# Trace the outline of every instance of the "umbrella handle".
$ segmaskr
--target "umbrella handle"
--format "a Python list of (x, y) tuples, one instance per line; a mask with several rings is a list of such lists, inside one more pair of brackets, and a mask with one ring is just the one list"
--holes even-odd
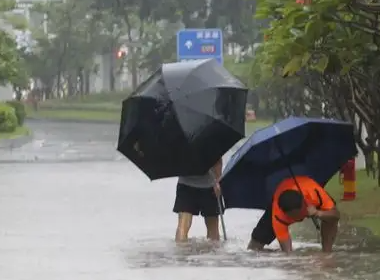
[[(299, 191), (303, 197), (304, 201), (306, 202), (300, 186), (298, 182), (291, 166), (289, 162), (288, 167), (288, 169)], [(280, 144), (277, 140), (276, 142), (276, 137), (275, 139), (275, 143), (282, 157), (286, 158), (283, 150)], [(312, 220), (317, 230), (320, 231), (320, 227), (321, 229), (319, 222), (316, 217), (311, 217)]]
[(224, 240), (227, 241), (227, 237), (225, 224), (224, 219), (223, 212), (223, 208), (221, 198), (221, 197), (220, 195), (217, 199), (219, 211), (220, 214), (219, 214), (221, 222), (223, 234)]
[(313, 223), (318, 231), (321, 229), (320, 224), (317, 218), (313, 216), (312, 218), (311, 216), (311, 218), (313, 222)]

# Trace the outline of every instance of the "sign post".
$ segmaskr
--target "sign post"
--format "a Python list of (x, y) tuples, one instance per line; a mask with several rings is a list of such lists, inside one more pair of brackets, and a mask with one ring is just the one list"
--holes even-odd
[(219, 63), (223, 64), (223, 35), (222, 30), (218, 29), (182, 29), (177, 34), (177, 60), (182, 61), (202, 59), (212, 58), (216, 59)]

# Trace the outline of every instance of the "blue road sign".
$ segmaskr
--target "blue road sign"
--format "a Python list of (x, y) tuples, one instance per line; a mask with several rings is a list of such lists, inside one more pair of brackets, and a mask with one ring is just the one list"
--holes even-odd
[(222, 30), (218, 29), (182, 29), (177, 34), (177, 60), (180, 61), (213, 58), (223, 64), (223, 35)]

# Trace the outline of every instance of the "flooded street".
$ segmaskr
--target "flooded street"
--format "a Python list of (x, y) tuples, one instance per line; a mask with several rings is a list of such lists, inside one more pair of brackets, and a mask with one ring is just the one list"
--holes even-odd
[[(297, 251), (291, 256), (285, 256), (279, 252), (255, 253), (245, 251), (251, 230), (261, 215), (261, 211), (228, 210), (225, 216), (229, 241), (223, 244), (212, 244), (204, 240), (205, 230), (201, 219), (196, 219), (191, 232), (192, 242), (178, 248), (173, 241), (177, 218), (172, 211), (175, 193), (175, 179), (162, 180), (152, 183), (131, 163), (116, 152), (117, 126), (111, 125), (33, 122), (29, 124), (35, 134), (34, 141), (18, 149), (0, 151), (0, 280), (127, 280), (158, 279), (167, 280), (256, 279), (260, 280), (305, 279), (380, 279), (380, 243), (358, 236), (340, 237), (336, 253), (330, 256), (320, 255), (315, 233), (313, 243), (299, 228), (295, 235)], [(276, 243), (271, 248), (278, 248)]]

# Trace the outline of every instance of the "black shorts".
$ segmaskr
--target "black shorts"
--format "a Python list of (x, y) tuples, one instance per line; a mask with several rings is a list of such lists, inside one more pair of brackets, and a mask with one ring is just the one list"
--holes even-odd
[(256, 226), (253, 230), (251, 234), (251, 239), (263, 245), (268, 245), (272, 243), (276, 238), (276, 237), (272, 224), (272, 210), (271, 208), (266, 210)]
[(214, 192), (213, 188), (204, 188), (206, 189), (191, 187), (183, 184), (177, 183), (176, 197), (173, 212), (178, 213), (184, 212), (185, 213), (189, 213), (193, 215), (198, 215), (200, 214), (204, 217), (215, 217), (219, 215), (219, 210), (217, 198)]

